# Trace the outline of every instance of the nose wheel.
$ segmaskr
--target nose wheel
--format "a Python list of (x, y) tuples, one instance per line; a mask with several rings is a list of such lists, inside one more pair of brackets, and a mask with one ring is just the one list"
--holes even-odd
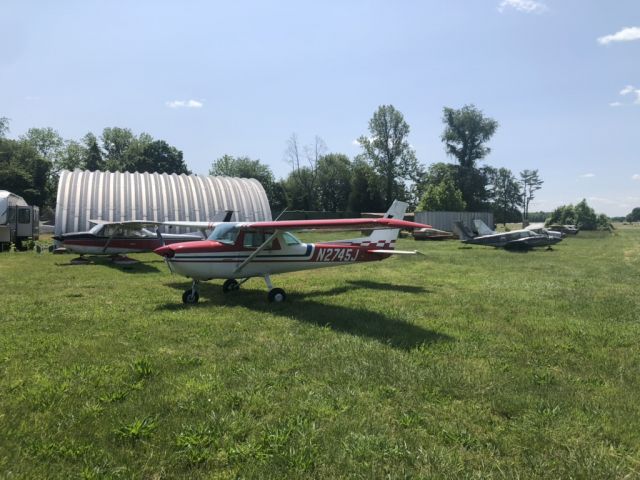
[(286, 294), (284, 290), (280, 288), (273, 288), (269, 275), (263, 275), (268, 289), (268, 293), (267, 297), (269, 302), (274, 303), (280, 303), (286, 301)]
[(183, 303), (188, 304), (197, 304), (199, 300), (199, 294), (197, 290), (199, 282), (196, 280), (192, 280), (192, 288), (184, 291), (182, 298)]

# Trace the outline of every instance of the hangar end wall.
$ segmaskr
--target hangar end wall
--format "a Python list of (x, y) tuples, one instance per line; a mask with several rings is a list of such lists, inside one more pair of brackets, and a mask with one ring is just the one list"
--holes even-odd
[[(268, 221), (272, 219), (269, 203), (264, 189), (260, 183), (254, 179), (195, 175), (128, 172), (72, 171), (63, 170), (60, 175), (58, 186), (55, 219), (55, 234), (88, 230), (91, 226), (89, 220), (120, 221), (130, 220), (165, 221), (211, 221), (216, 215), (227, 210), (234, 210), (233, 221)], [(188, 230), (172, 228), (173, 233)]]

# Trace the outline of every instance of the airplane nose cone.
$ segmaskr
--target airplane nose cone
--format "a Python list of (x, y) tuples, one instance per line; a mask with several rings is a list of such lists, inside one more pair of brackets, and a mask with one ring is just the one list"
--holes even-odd
[(171, 258), (175, 255), (175, 251), (169, 246), (165, 245), (155, 249), (154, 252), (155, 253), (166, 258)]

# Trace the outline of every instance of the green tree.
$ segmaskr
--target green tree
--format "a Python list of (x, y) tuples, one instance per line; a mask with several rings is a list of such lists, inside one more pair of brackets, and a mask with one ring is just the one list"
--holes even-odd
[(558, 224), (563, 225), (574, 225), (577, 223), (576, 218), (576, 213), (573, 205), (569, 204), (558, 207), (552, 212), (549, 218), (546, 223), (548, 225)]
[(148, 172), (187, 174), (191, 173), (188, 169), (183, 159), (183, 153), (163, 140), (155, 140), (148, 143), (144, 141), (144, 146), (140, 156), (136, 156), (136, 164), (130, 164), (131, 170), (142, 172)]
[(597, 216), (594, 210), (587, 204), (586, 199), (584, 199), (577, 204), (576, 204), (574, 208), (576, 220), (576, 225), (580, 228), (586, 230), (595, 230), (598, 225), (597, 220)]
[(396, 197), (405, 198), (406, 192), (405, 181), (414, 182), (418, 179), (420, 169), (413, 149), (408, 140), (410, 129), (402, 114), (391, 105), (381, 105), (369, 121), (369, 136), (361, 136), (358, 141), (366, 158), (371, 164), (376, 173), (384, 180), (383, 195), (385, 204), (390, 204)]
[(0, 117), (0, 138), (5, 138), (7, 133), (9, 132), (9, 125), (10, 121), (9, 118), (5, 117)]
[(326, 146), (321, 138), (316, 135), (314, 145), (301, 146), (295, 133), (293, 133), (287, 142), (287, 148), (285, 152), (285, 160), (292, 168), (291, 172), (283, 184), (287, 192), (287, 196), (289, 200), (289, 207), (310, 211), (317, 210), (319, 197), (317, 189), (318, 169), (318, 161), (324, 154), (326, 150)]
[(234, 157), (230, 155), (224, 155), (212, 163), (208, 175), (247, 178), (254, 178), (259, 181), (265, 190), (270, 204), (274, 209), (283, 208), (283, 202), (281, 185), (277, 185), (271, 169), (268, 165), (264, 164), (258, 159), (252, 159), (246, 156)]
[(352, 168), (350, 184), (350, 190), (348, 202), (348, 210), (354, 212), (378, 212), (383, 211), (387, 208), (385, 200), (383, 197), (383, 186), (384, 180), (378, 175), (367, 161), (361, 156), (357, 156), (352, 163)]
[(496, 169), (489, 167), (485, 167), (489, 181), (489, 185), (490, 197), (496, 223), (501, 223), (506, 224), (506, 222), (517, 221), (520, 215), (518, 208), (522, 202), (522, 195), (519, 182), (510, 170), (506, 168), (500, 168)]
[(2, 187), (23, 197), (28, 203), (42, 207), (47, 205), (48, 197), (47, 186), (51, 167), (51, 163), (43, 159), (38, 151), (28, 142), (24, 140), (13, 140), (0, 138), (0, 176)]
[(343, 154), (329, 154), (321, 157), (318, 162), (318, 180), (319, 206), (322, 210), (334, 212), (346, 210), (348, 206), (349, 196), (351, 189), (351, 163), (348, 157)]
[(62, 151), (58, 157), (54, 168), (57, 173), (63, 170), (73, 170), (79, 168), (85, 168), (87, 153), (87, 148), (79, 142), (72, 140), (67, 140)]
[(460, 167), (458, 171), (458, 184), (468, 208), (472, 210), (479, 210), (484, 208), (488, 193), (486, 190), (487, 178), (485, 174), (477, 168), (476, 162), (487, 156), (491, 150), (486, 144), (494, 134), (498, 127), (498, 122), (483, 115), (482, 111), (471, 105), (464, 105), (461, 109), (455, 109), (444, 107), (443, 114), (443, 121), (445, 128), (441, 138), (444, 143), (447, 154), (455, 158), (458, 162)]
[(86, 148), (86, 155), (84, 165), (84, 169), (91, 171), (101, 171), (104, 167), (104, 161), (102, 155), (96, 136), (92, 133), (88, 132), (83, 139)]
[(624, 219), (628, 222), (639, 222), (640, 220), (640, 207), (635, 207)]
[(302, 167), (295, 172), (292, 171), (284, 181), (283, 183), (286, 193), (288, 208), (296, 210), (312, 211), (317, 209), (317, 197), (315, 189), (310, 191), (305, 185), (311, 185), (315, 183), (315, 174), (310, 167)]
[(464, 211), (466, 206), (461, 192), (452, 178), (447, 177), (438, 183), (432, 183), (428, 185), (417, 209), (420, 211)]
[(534, 199), (536, 190), (539, 190), (544, 182), (539, 176), (537, 168), (536, 170), (525, 170), (520, 173), (520, 180), (522, 187), (522, 209), (523, 207), (522, 216), (523, 226), (527, 221), (530, 202)]
[(127, 171), (127, 163), (131, 163), (127, 159), (127, 152), (134, 141), (135, 137), (130, 129), (116, 127), (108, 128), (104, 128), (101, 138), (102, 144), (102, 148), (104, 152), (104, 166), (107, 171), (115, 172), (116, 171)]

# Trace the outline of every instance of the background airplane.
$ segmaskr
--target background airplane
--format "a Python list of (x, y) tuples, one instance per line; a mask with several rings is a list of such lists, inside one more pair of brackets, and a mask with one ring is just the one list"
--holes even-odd
[[(402, 220), (408, 204), (396, 200), (383, 218), (375, 219), (358, 218), (354, 219), (283, 221), (244, 223), (227, 223), (218, 225), (205, 241), (172, 244), (158, 248), (154, 252), (164, 257), (171, 271), (192, 279), (192, 287), (184, 292), (182, 299), (184, 303), (197, 303), (199, 299), (198, 282), (217, 278), (226, 280), (223, 285), (223, 292), (237, 290), (242, 283), (253, 277), (263, 277), (268, 288), (268, 301), (281, 303), (287, 297), (283, 289), (273, 287), (270, 275), (288, 272), (382, 260), (393, 254), (415, 254), (415, 251), (399, 251), (394, 249), (400, 228), (424, 228), (430, 226)], [(373, 230), (368, 236), (354, 239), (315, 243), (303, 243), (290, 232), (297, 231), (320, 231)]]
[[(203, 240), (209, 231), (213, 230), (219, 223), (226, 222), (231, 219), (233, 212), (229, 211), (223, 213), (219, 221), (205, 222), (175, 221), (176, 222), (130, 221), (114, 222), (95, 220), (90, 221), (96, 225), (88, 231), (69, 233), (53, 236), (57, 246), (79, 254), (108, 255), (116, 256), (131, 253), (151, 252), (157, 248), (166, 244)], [(157, 230), (159, 226), (178, 227), (187, 227), (198, 230), (202, 233), (175, 234), (171, 233), (161, 233)], [(146, 227), (154, 227), (157, 231), (153, 232)]]
[[(548, 247), (561, 241), (561, 238), (538, 234), (528, 230), (518, 230), (507, 232), (503, 232), (483, 235), (479, 229), (480, 235), (474, 236), (462, 222), (456, 221), (453, 225), (454, 231), (463, 243), (468, 244), (482, 245), (510, 249), (526, 249), (543, 246)], [(482, 222), (481, 230), (484, 231), (489, 228)]]
[[(541, 235), (545, 235), (561, 239), (565, 237), (564, 233), (557, 231), (551, 230), (544, 228), (544, 223), (535, 223), (528, 225), (525, 229), (517, 230), (512, 231), (515, 232), (523, 230), (528, 230)], [(499, 233), (487, 226), (482, 220), (478, 219), (474, 219), (474, 225), (479, 235), (493, 235)]]

